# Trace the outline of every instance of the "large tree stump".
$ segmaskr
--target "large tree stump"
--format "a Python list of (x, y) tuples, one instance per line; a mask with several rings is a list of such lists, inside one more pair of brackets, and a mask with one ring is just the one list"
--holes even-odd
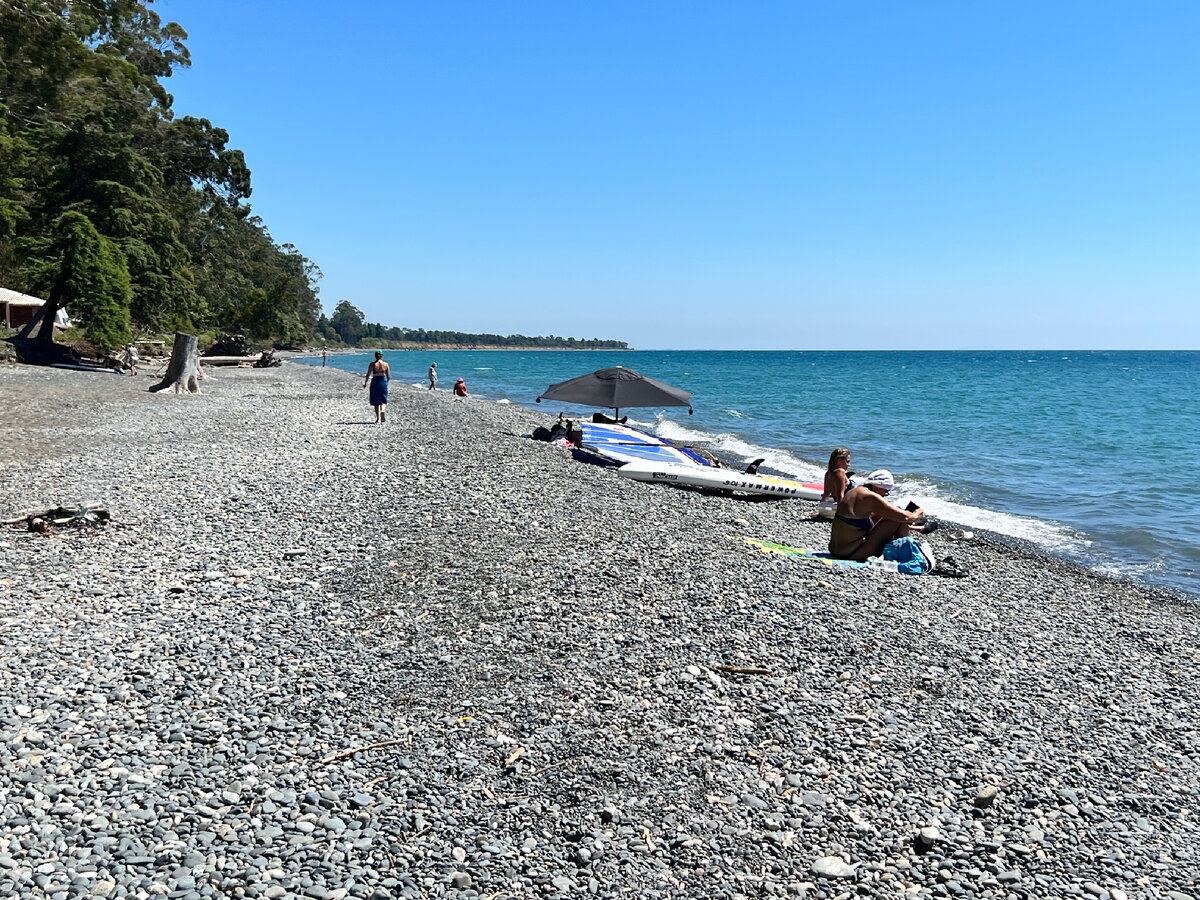
[(171, 389), (176, 393), (199, 393), (198, 376), (199, 359), (197, 341), (194, 335), (176, 332), (166, 375), (163, 381), (149, 390), (155, 392)]

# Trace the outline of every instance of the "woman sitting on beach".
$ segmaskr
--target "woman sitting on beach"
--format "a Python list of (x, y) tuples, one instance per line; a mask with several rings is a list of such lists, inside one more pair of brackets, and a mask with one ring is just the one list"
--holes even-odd
[(369, 402), (373, 406), (375, 413), (375, 425), (386, 421), (386, 408), (390, 375), (390, 365), (382, 359), (383, 355), (381, 351), (375, 351), (374, 360), (369, 364), (364, 383), (364, 387), (370, 384)]
[(838, 505), (849, 487), (849, 474), (847, 470), (851, 460), (851, 454), (847, 448), (840, 447), (834, 449), (830, 455), (828, 467), (824, 477), (824, 490), (818, 506), (818, 516), (828, 519), (833, 519)]
[(881, 469), (870, 473), (862, 483), (846, 492), (837, 506), (829, 543), (829, 553), (836, 558), (861, 561), (880, 554), (885, 544), (895, 538), (932, 529), (925, 527), (923, 509), (912, 504), (907, 511), (895, 506), (883, 498), (894, 488), (894, 480), (890, 471)]
[(453, 393), (456, 398), (466, 398), (468, 395), (464, 379), (460, 376), (457, 380), (453, 388)]

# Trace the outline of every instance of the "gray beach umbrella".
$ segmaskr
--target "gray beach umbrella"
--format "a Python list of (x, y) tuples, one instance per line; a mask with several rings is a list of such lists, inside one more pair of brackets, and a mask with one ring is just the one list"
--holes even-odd
[(629, 368), (616, 366), (603, 369), (565, 381), (550, 385), (536, 400), (556, 400), (584, 405), (614, 408), (618, 413), (621, 407), (687, 406), (691, 415), (691, 392), (677, 388), (643, 375)]

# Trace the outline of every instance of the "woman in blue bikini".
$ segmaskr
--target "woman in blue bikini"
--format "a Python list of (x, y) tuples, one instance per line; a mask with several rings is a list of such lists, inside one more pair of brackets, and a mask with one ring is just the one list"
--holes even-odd
[(924, 522), (924, 512), (919, 506), (905, 511), (883, 499), (894, 487), (894, 480), (890, 471), (881, 469), (870, 473), (861, 484), (846, 492), (837, 507), (831, 531), (829, 553), (836, 558), (862, 561), (880, 554), (885, 544), (893, 539), (906, 536), (911, 532), (931, 531), (933, 522), (927, 527)]

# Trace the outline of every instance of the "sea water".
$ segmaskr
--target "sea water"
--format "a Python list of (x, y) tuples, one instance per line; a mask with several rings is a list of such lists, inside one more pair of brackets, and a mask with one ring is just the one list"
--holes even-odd
[[(820, 479), (832, 448), (849, 447), (857, 473), (888, 467), (897, 477), (900, 506), (914, 498), (931, 514), (966, 529), (982, 529), (1012, 537), (1106, 573), (1200, 595), (1200, 519), (1193, 508), (1200, 482), (1200, 352), (679, 351), (387, 351), (394, 378), (421, 385), (430, 362), (437, 361), (441, 390), (463, 376), (472, 397), (582, 416), (593, 410), (534, 400), (550, 384), (611, 365), (621, 365), (693, 392), (693, 414), (682, 408), (621, 410), (635, 423), (672, 440), (706, 442), (734, 462), (764, 457), (769, 468), (807, 480)], [(370, 353), (330, 355), (329, 365), (364, 374)]]

